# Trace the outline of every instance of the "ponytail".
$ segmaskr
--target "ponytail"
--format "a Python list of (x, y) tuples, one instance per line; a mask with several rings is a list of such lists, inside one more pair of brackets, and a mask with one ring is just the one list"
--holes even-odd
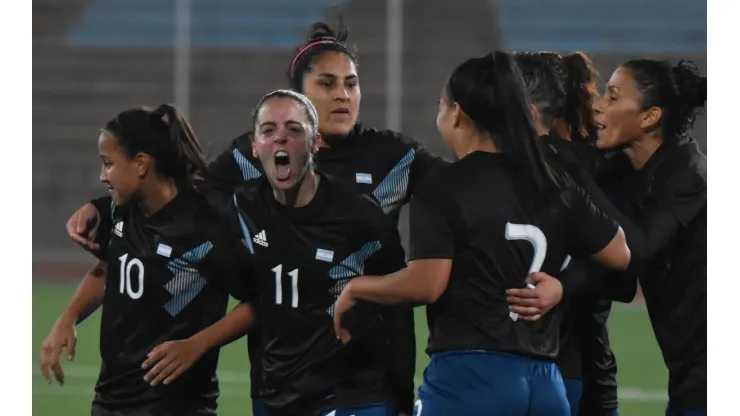
[(162, 104), (152, 112), (151, 116), (165, 123), (169, 131), (168, 137), (172, 154), (168, 157), (170, 166), (165, 162), (166, 167), (163, 173), (174, 180), (178, 186), (188, 189), (197, 189), (197, 182), (202, 179), (207, 167), (201, 146), (197, 140), (190, 124), (178, 110), (171, 104)]
[(596, 81), (598, 77), (598, 73), (590, 59), (584, 53), (576, 52), (562, 58), (566, 72), (565, 87), (566, 97), (563, 117), (570, 129), (572, 139), (594, 136), (596, 129), (593, 112), (593, 104), (598, 95)]
[(446, 87), (449, 98), (458, 104), (467, 115), (475, 122), (479, 129), (487, 131), (491, 135), (499, 152), (510, 154), (516, 161), (518, 165), (527, 169), (537, 190), (544, 191), (559, 185), (545, 161), (532, 120), (521, 74), (510, 55), (504, 52), (496, 51), (482, 58), (474, 58), (467, 61), (454, 70)]
[(549, 59), (559, 77), (565, 93), (565, 99), (561, 115), (568, 128), (571, 138), (575, 140), (595, 135), (596, 129), (593, 113), (593, 104), (598, 95), (598, 90), (596, 82), (599, 76), (592, 61), (583, 52), (577, 52), (564, 56), (551, 52), (541, 52), (541, 54)]
[(201, 147), (189, 123), (177, 109), (170, 104), (163, 104), (153, 111), (146, 107), (135, 108), (121, 113), (105, 125), (104, 130), (109, 132), (117, 138), (120, 146), (129, 157), (133, 157), (139, 153), (146, 153), (154, 159), (156, 171), (163, 176), (172, 179), (179, 189), (198, 190), (198, 181), (204, 177), (206, 170), (206, 164)]

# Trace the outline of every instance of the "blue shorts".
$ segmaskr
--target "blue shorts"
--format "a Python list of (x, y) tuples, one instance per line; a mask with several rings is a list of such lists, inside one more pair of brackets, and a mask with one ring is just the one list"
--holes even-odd
[(423, 383), (419, 390), (419, 396), (414, 411), (414, 416), (472, 416), (497, 414), (511, 416), (570, 416), (570, 410), (563, 381), (559, 370), (555, 363), (548, 362), (502, 353), (479, 351), (455, 351), (434, 354), (429, 365), (425, 370)]
[(321, 413), (321, 416), (392, 416), (391, 407), (386, 403), (378, 403), (369, 405), (350, 407), (342, 407)]
[(581, 398), (583, 389), (583, 384), (582, 380), (568, 378), (564, 378), (563, 380), (566, 390), (566, 394), (567, 398), (570, 408), (570, 412), (571, 416), (577, 416), (579, 411)]
[[(385, 403), (379, 403), (370, 405), (351, 407), (344, 407), (325, 411), (320, 413), (321, 416), (348, 416), (352, 415), (359, 416), (391, 416), (392, 413), (389, 405)], [(262, 403), (255, 399), (252, 399), (253, 416), (269, 416), (266, 407)]]
[(707, 416), (707, 410), (705, 409), (686, 411), (679, 411), (671, 409), (670, 402), (667, 406), (665, 415), (668, 416)]
[(264, 404), (259, 401), (258, 399), (252, 398), (252, 412), (253, 416), (268, 416), (267, 410)]

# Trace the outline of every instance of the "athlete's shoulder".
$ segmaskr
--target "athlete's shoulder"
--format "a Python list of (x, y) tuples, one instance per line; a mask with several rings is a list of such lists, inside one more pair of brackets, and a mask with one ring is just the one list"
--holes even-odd
[(416, 150), (422, 147), (418, 142), (409, 136), (396, 131), (385, 129), (367, 128), (359, 124), (356, 128), (355, 133), (361, 138), (379, 146), (383, 146), (387, 148), (402, 150), (410, 151), (411, 150)]

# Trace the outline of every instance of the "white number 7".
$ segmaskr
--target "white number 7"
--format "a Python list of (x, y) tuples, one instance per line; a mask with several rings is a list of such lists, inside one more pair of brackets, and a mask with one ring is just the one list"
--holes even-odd
[[(528, 274), (540, 271), (545, 259), (547, 251), (547, 239), (543, 232), (536, 226), (527, 224), (518, 224), (506, 223), (505, 236), (507, 240), (525, 240), (532, 244), (534, 251), (533, 259), (529, 269)], [(510, 311), (509, 316), (515, 322), (518, 318), (518, 314)], [(527, 287), (534, 289), (532, 284), (527, 284)]]

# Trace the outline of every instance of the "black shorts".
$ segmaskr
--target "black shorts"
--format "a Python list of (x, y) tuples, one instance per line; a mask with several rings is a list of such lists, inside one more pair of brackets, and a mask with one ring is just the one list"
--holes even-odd
[(92, 405), (91, 416), (212, 416), (217, 415), (216, 410), (217, 406), (215, 401), (209, 400), (187, 401), (175, 401), (169, 398), (138, 405), (115, 404), (105, 403), (99, 400), (97, 394)]

